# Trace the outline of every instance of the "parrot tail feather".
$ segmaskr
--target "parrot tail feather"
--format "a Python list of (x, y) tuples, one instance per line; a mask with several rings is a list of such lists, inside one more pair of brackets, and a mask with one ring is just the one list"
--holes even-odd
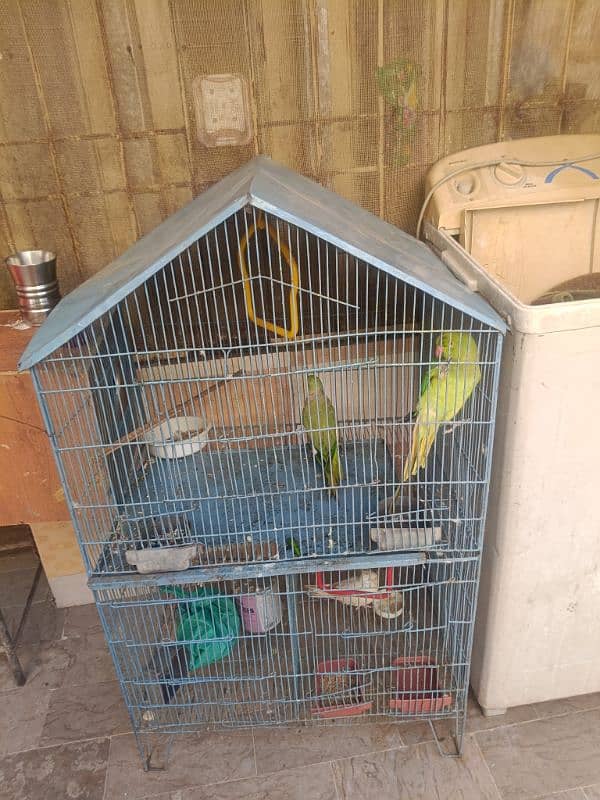
[(417, 422), (414, 427), (411, 448), (411, 452), (405, 463), (403, 477), (405, 481), (409, 480), (412, 476), (416, 475), (418, 471), (426, 466), (427, 458), (435, 440), (439, 426), (438, 424), (434, 424), (422, 425)]
[(337, 446), (336, 446), (326, 464), (324, 464), (325, 481), (331, 492), (334, 496), (336, 493), (335, 487), (339, 486), (342, 476), (342, 472), (339, 457), (339, 452)]
[(339, 451), (337, 446), (332, 456), (330, 470), (330, 486), (337, 486), (341, 482), (342, 476), (342, 472), (341, 465), (339, 457)]

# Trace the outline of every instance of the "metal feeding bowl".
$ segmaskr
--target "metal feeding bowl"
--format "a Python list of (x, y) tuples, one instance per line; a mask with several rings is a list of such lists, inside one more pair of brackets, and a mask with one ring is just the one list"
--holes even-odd
[(29, 250), (17, 252), (8, 257), (5, 262), (15, 285), (20, 312), (24, 320), (35, 326), (42, 324), (54, 307), (61, 299), (56, 273), (56, 256), (53, 252), (45, 250)]

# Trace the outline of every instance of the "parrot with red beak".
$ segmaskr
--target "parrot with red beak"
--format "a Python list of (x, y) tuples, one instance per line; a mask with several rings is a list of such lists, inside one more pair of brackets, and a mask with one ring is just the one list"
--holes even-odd
[(458, 332), (444, 332), (435, 339), (435, 357), (439, 360), (430, 367), (422, 382), (420, 397), (415, 411), (416, 418), (412, 436), (411, 452), (405, 462), (403, 477), (405, 482), (426, 466), (429, 453), (434, 443), (440, 425), (455, 418), (470, 397), (481, 378), (477, 343), (470, 334)]

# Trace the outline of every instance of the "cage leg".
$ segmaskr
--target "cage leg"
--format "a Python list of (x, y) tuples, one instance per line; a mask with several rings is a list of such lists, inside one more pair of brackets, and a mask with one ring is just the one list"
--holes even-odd
[(285, 576), (286, 588), (286, 596), (288, 609), (289, 623), (291, 656), (293, 672), (293, 700), (300, 700), (299, 683), (299, 677), (301, 673), (300, 664), (300, 647), (298, 634), (297, 617), (297, 608), (296, 595), (298, 584), (298, 576), (294, 574), (289, 574)]
[(462, 755), (466, 722), (466, 710), (463, 710), (461, 714), (455, 719), (455, 730), (454, 737), (458, 756)]
[(469, 684), (468, 677), (465, 677), (465, 687), (461, 694), (461, 701), (458, 707), (459, 708), (459, 712), (455, 720), (455, 725), (454, 738), (456, 746), (457, 755), (462, 755), (462, 751), (464, 739), (466, 724), (468, 713), (468, 706)]
[(135, 734), (136, 742), (144, 771), (163, 771), (167, 769), (174, 737), (174, 734), (162, 734), (142, 732), (137, 731)]
[[(462, 756), (465, 726), (465, 714), (462, 713), (454, 719), (454, 730), (452, 734), (446, 737), (440, 737), (436, 725), (436, 720), (429, 720), (429, 725), (439, 753), (445, 757), (458, 758)], [(449, 746), (445, 743), (450, 742)]]

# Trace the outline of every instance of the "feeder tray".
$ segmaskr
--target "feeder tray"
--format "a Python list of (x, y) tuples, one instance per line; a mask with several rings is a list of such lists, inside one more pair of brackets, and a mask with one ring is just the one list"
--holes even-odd
[(322, 572), (316, 573), (316, 587), (322, 594), (329, 595), (333, 598), (342, 597), (365, 597), (371, 600), (383, 600), (387, 599), (391, 592), (391, 588), (387, 588), (393, 586), (393, 566), (386, 569), (386, 588), (379, 593), (369, 589), (364, 589), (357, 586), (350, 587), (332, 586), (326, 583)]
[(143, 550), (127, 550), (125, 556), (128, 564), (135, 567), (139, 573), (146, 574), (157, 572), (183, 571), (189, 568), (193, 561), (197, 558), (199, 549), (203, 545), (188, 545), (179, 547), (166, 547), (158, 548), (154, 547)]
[(234, 543), (216, 546), (206, 546), (200, 553), (200, 564), (241, 563), (266, 560), (279, 560), (279, 548), (276, 541), (263, 541), (254, 543), (246, 542)]
[(382, 618), (391, 620), (401, 616), (404, 612), (403, 591), (392, 589), (394, 582), (394, 568), (389, 566), (386, 570), (385, 587), (380, 591), (360, 588), (360, 585), (354, 586), (348, 586), (348, 581), (344, 581), (336, 586), (331, 586), (325, 583), (323, 573), (316, 573), (316, 586), (311, 593), (313, 597), (331, 598), (359, 608), (371, 606), (376, 614)]
[(442, 530), (440, 526), (419, 528), (415, 527), (396, 527), (372, 528), (370, 531), (370, 538), (377, 545), (379, 550), (388, 551), (403, 550), (413, 548), (432, 547), (442, 541)]
[(311, 716), (323, 719), (329, 719), (360, 715), (370, 711), (373, 703), (364, 699), (365, 680), (363, 675), (356, 674), (357, 664), (353, 659), (340, 659), (317, 663), (315, 682), (317, 701), (311, 710)]
[(433, 660), (426, 656), (402, 657), (395, 659), (392, 666), (399, 667), (395, 676), (397, 692), (397, 697), (390, 700), (389, 708), (410, 715), (433, 713), (438, 713), (452, 704), (453, 698), (451, 694), (442, 692), (438, 687), (438, 666)]

